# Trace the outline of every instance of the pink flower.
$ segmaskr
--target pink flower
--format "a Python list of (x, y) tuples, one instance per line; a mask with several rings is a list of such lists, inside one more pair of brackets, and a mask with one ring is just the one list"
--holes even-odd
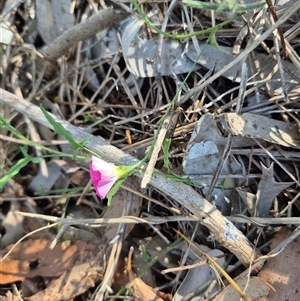
[(90, 166), (90, 175), (95, 189), (98, 196), (102, 199), (104, 199), (116, 181), (125, 174), (124, 169), (124, 167), (119, 167), (112, 163), (107, 162), (102, 159), (92, 156), (92, 162)]

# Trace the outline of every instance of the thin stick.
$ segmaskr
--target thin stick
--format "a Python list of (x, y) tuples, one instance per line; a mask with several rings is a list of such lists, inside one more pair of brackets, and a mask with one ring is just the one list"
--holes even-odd
[(108, 28), (116, 24), (126, 16), (129, 14), (123, 13), (118, 12), (112, 8), (108, 8), (100, 11), (84, 21), (80, 23), (59, 37), (52, 43), (45, 48), (42, 53), (45, 58), (50, 61), (56, 61), (60, 57), (66, 53), (69, 48), (77, 42), (87, 39), (93, 36), (97, 33), (106, 28)]
[(163, 124), (159, 133), (150, 159), (143, 178), (141, 182), (141, 188), (146, 188), (147, 184), (150, 182), (151, 177), (153, 173), (154, 167), (157, 161), (158, 156), (160, 151), (165, 137), (168, 129), (168, 126), (172, 118), (172, 112), (169, 112), (169, 114), (166, 118)]
[[(279, 27), (277, 29), (280, 39), (282, 47), (282, 51), (284, 58), (287, 58), (288, 53), (287, 52), (286, 48), (285, 41), (282, 29), (283, 28)], [(270, 12), (273, 18), (274, 22), (277, 22), (278, 20), (278, 19), (275, 8), (271, 0), (266, 0), (266, 2), (268, 6)]]
[[(137, 217), (133, 216), (124, 216), (116, 218), (109, 218), (77, 219), (68, 219), (51, 216), (47, 215), (24, 212), (17, 212), (16, 213), (22, 216), (42, 219), (51, 222), (59, 223), (70, 226), (75, 225), (84, 225), (88, 224), (92, 227), (98, 227), (104, 224), (118, 224), (122, 223), (127, 224), (151, 224), (149, 225), (162, 224), (168, 222), (177, 222), (181, 221), (183, 222), (194, 221), (194, 222), (198, 221), (197, 217), (193, 215), (188, 215), (168, 216), (160, 217), (148, 215), (144, 218)], [(245, 216), (241, 214), (238, 214), (234, 216), (227, 216), (226, 218), (231, 221), (235, 223), (250, 223), (261, 227), (273, 225), (287, 225), (291, 224), (296, 225), (300, 225), (300, 217), (283, 217), (279, 218), (267, 217), (251, 217)], [(299, 197), (300, 192), (297, 196)]]

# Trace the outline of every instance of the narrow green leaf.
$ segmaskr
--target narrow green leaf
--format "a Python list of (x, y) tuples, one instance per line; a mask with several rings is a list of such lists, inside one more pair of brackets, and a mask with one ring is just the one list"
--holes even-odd
[(215, 32), (212, 32), (209, 36), (207, 40), (211, 45), (220, 51), (220, 52), (224, 54), (225, 52), (220, 48), (218, 43), (217, 42), (215, 35)]
[(234, 8), (236, 4), (237, 0), (228, 0), (227, 4), (228, 2), (228, 7), (229, 11), (232, 11)]
[(250, 4), (239, 5), (241, 4), (234, 5), (236, 6), (232, 9), (235, 11), (240, 12), (246, 12), (248, 11), (257, 9), (262, 7), (267, 3), (264, 1), (259, 2)]
[(226, 179), (222, 179), (220, 182), (220, 187), (221, 185), (222, 190), (225, 190), (225, 187)]
[(46, 118), (53, 127), (56, 132), (64, 137), (75, 149), (79, 149), (83, 147), (84, 146), (73, 138), (73, 137), (62, 125), (55, 121), (53, 117), (41, 106), (40, 107), (40, 108), (45, 116)]
[(223, 2), (215, 1), (218, 3), (210, 3), (192, 0), (182, 0), (185, 5), (200, 9), (209, 10), (214, 10), (218, 12), (246, 12), (252, 10), (257, 9), (265, 5), (266, 3), (267, 2), (263, 1), (251, 4), (236, 4), (237, 0), (229, 0), (225, 2)]
[(164, 162), (164, 166), (171, 174), (172, 172), (169, 166), (169, 158), (168, 160), (169, 151), (171, 143), (171, 139), (170, 138), (166, 138), (168, 139), (165, 139), (163, 146), (164, 160), (163, 158)]
[(13, 127), (0, 113), (0, 125), (2, 129), (2, 125), (3, 126), (16, 136), (18, 138), (25, 141), (28, 141), (28, 139)]
[(217, 10), (219, 7), (219, 5), (212, 3), (198, 1), (190, 0), (183, 0), (183, 2), (185, 5), (200, 9), (211, 10)]
[(32, 162), (36, 164), (40, 162), (41, 160), (41, 158), (39, 157), (32, 157), (31, 160), (32, 158)]
[[(143, 12), (139, 6), (139, 5), (136, 0), (131, 0), (132, 3), (136, 9), (139, 14), (148, 26), (156, 32), (161, 34), (167, 37), (177, 39), (183, 39), (205, 34), (221, 28), (226, 25), (231, 23), (234, 20), (238, 18), (238, 16), (235, 16), (213, 27), (209, 28), (199, 31), (186, 34), (171, 34), (167, 32), (161, 31), (158, 27), (154, 26)], [(192, 1), (190, 0), (185, 0), (188, 1)]]
[(125, 178), (121, 178), (117, 180), (117, 181), (114, 185), (110, 190), (106, 197), (107, 199), (107, 205), (110, 206), (112, 201), (112, 197), (113, 197), (121, 186), (124, 181), (125, 181), (126, 177)]
[(20, 149), (24, 158), (26, 157), (30, 157), (30, 156), (27, 151), (28, 147), (26, 146), (22, 146), (18, 149)]
[(0, 189), (2, 189), (12, 177), (19, 173), (20, 170), (24, 167), (30, 162), (31, 162), (33, 158), (29, 156), (25, 156), (27, 157), (21, 159), (13, 166), (10, 169), (1, 179), (0, 177)]

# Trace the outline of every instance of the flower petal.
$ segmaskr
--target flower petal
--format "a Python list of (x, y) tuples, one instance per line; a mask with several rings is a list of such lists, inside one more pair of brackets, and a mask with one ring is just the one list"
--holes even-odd
[(97, 195), (102, 199), (104, 199), (114, 184), (118, 178), (116, 177), (112, 178), (109, 178), (103, 179), (96, 184), (98, 185), (94, 185)]
[(94, 186), (96, 187), (98, 182), (101, 180), (101, 173), (98, 171), (93, 169), (92, 164), (90, 166), (90, 176), (92, 180)]
[(113, 163), (109, 163), (105, 161), (104, 160), (93, 156), (92, 158), (92, 162), (90, 165), (90, 175), (95, 189), (98, 196), (102, 199), (104, 199), (111, 188), (114, 184), (118, 178), (118, 175), (117, 168)]
[(91, 164), (93, 169), (96, 170), (100, 171), (102, 173), (106, 171), (112, 172), (110, 171), (116, 170), (116, 166), (112, 163), (107, 162), (104, 160), (100, 158), (92, 156), (92, 164)]

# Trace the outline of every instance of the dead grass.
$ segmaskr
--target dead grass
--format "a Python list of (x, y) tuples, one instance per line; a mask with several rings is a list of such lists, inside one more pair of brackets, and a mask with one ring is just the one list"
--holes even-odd
[[(30, 163), (9, 180), (1, 194), (1, 248), (6, 255), (10, 246), (32, 231), (31, 239), (45, 239), (56, 243), (80, 241), (87, 244), (59, 278), (41, 271), (34, 273), (25, 269), (19, 283), (1, 282), (0, 292), (4, 300), (18, 300), (18, 291), (29, 300), (69, 300), (102, 300), (114, 295), (129, 281), (121, 272), (120, 282), (114, 272), (118, 264), (125, 266), (124, 260), (131, 245), (135, 245), (136, 269), (150, 265), (142, 278), (149, 289), (159, 287), (159, 299), (182, 300), (197, 288), (190, 288), (181, 296), (185, 273), (161, 274), (162, 270), (195, 263), (200, 256), (195, 249), (189, 252), (186, 244), (177, 242), (172, 251), (165, 254), (169, 247), (178, 237), (171, 228), (175, 228), (203, 247), (207, 253), (214, 249), (222, 252), (215, 259), (233, 278), (252, 269), (257, 275), (268, 255), (255, 262), (259, 256), (268, 254), (274, 234), (280, 226), (293, 228), (300, 223), (299, 182), (299, 99), (300, 91), (299, 2), (291, 0), (289, 4), (275, 8), (278, 21), (274, 20), (268, 5), (254, 14), (247, 13), (236, 22), (217, 31), (216, 37), (220, 50), (208, 44), (203, 50), (208, 34), (176, 41), (159, 35), (144, 24), (127, 1), (98, 4), (92, 1), (38, 2), (34, 5), (27, 2), (10, 7), (7, 0), (1, 9), (2, 43), (0, 48), (1, 116), (29, 140), (14, 135), (1, 123), (1, 168), (3, 176), (24, 156), (18, 147), (28, 145), (27, 151), (30, 156), (42, 156), (50, 153), (28, 141), (66, 153), (65, 157), (56, 156), (42, 158), (39, 163)], [(70, 160), (73, 150), (64, 138), (53, 131), (39, 109), (40, 104), (79, 141), (93, 134), (86, 146), (108, 161), (129, 166), (143, 158), (152, 145), (152, 156), (148, 168), (128, 179), (113, 200), (113, 206), (107, 209), (106, 201), (95, 197), (89, 178), (87, 160)], [(230, 18), (227, 13), (208, 15), (206, 11), (189, 8), (174, 1), (161, 3), (138, 2), (155, 26), (162, 24), (162, 30), (176, 34), (200, 31)], [(172, 138), (168, 159), (172, 171), (181, 176), (185, 184), (168, 179), (162, 148), (164, 141)], [(210, 298), (220, 290), (223, 279), (216, 278), (197, 285), (206, 288), (215, 282)], [(129, 15), (135, 16), (126, 23), (111, 28)], [(250, 291), (242, 292), (238, 294), (248, 300), (253, 298)], [(131, 284), (131, 294), (136, 297), (142, 294)], [(21, 274), (20, 251), (15, 253)], [(35, 261), (24, 250), (24, 260)], [(62, 281), (67, 275), (74, 283)], [(193, 148), (197, 143), (200, 148), (195, 154)], [(46, 223), (55, 223), (50, 231)], [(187, 78), (194, 62), (198, 63)], [(143, 245), (148, 253), (138, 250)], [(194, 185), (186, 185), (189, 178)], [(238, 25), (247, 23), (243, 29)]]

